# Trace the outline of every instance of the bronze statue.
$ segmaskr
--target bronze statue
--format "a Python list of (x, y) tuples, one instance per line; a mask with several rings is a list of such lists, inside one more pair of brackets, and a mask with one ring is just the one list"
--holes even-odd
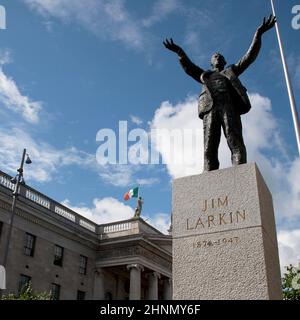
[(212, 70), (205, 71), (193, 63), (188, 57), (181, 47), (175, 44), (172, 39), (166, 39), (163, 43), (166, 48), (176, 53), (185, 72), (204, 86), (199, 98), (198, 109), (199, 117), (203, 119), (204, 139), (204, 171), (209, 171), (219, 169), (218, 150), (222, 128), (231, 152), (231, 160), (233, 165), (239, 165), (247, 162), (247, 156), (242, 134), (242, 130), (241, 115), (249, 112), (251, 105), (247, 93), (247, 91), (238, 78), (258, 56), (261, 46), (261, 38), (264, 33), (273, 28), (276, 22), (276, 17), (270, 15), (269, 19), (264, 18), (263, 22), (256, 31), (250, 47), (246, 54), (236, 63), (224, 68), (227, 63), (225, 59), (220, 53), (216, 53), (212, 56), (211, 61)]
[(144, 202), (142, 197), (140, 196), (139, 195), (137, 202), (137, 206), (135, 210), (134, 218), (139, 218), (141, 214), (142, 210), (142, 206)]

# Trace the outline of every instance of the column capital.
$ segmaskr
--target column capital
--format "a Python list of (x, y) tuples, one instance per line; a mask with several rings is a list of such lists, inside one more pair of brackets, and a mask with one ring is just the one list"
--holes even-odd
[(159, 272), (153, 271), (148, 273), (147, 273), (146, 277), (149, 278), (149, 277), (153, 277), (157, 279), (161, 279), (161, 274)]
[(172, 284), (172, 278), (167, 278), (164, 280), (170, 284)]
[(141, 265), (137, 263), (135, 263), (127, 265), (127, 269), (130, 270), (134, 268), (138, 270), (144, 271), (144, 267)]
[(140, 300), (141, 298), (141, 273), (144, 269), (143, 266), (137, 263), (133, 263), (128, 265), (127, 264), (127, 268), (130, 272), (130, 286), (129, 299), (132, 300)]
[(94, 280), (94, 288), (93, 299), (96, 300), (104, 300), (105, 298), (105, 278), (104, 273), (102, 268), (94, 268), (95, 279)]
[(101, 268), (96, 268), (94, 269), (94, 273), (99, 276), (103, 276), (104, 273), (103, 268), (99, 267)]
[(157, 300), (158, 298), (158, 280), (159, 280), (161, 276), (160, 273), (157, 272), (152, 270), (152, 271), (147, 274), (147, 278), (149, 279), (148, 295), (148, 299), (151, 300)]

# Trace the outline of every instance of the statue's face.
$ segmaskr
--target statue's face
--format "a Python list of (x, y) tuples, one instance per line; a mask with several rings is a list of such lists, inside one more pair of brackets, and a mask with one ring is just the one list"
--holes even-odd
[(211, 64), (213, 68), (223, 69), (225, 66), (227, 62), (226, 61), (224, 57), (224, 56), (219, 53), (215, 53), (212, 57), (211, 60)]

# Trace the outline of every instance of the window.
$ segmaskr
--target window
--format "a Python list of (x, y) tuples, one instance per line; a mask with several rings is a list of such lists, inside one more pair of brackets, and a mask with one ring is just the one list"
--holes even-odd
[(86, 275), (87, 271), (87, 262), (88, 258), (82, 255), (80, 255), (79, 269), (79, 273), (85, 275)]
[(85, 292), (83, 291), (78, 290), (77, 293), (77, 300), (85, 300)]
[(33, 257), (34, 255), (35, 244), (36, 240), (36, 236), (33, 235), (28, 233), (25, 233), (24, 246), (24, 253), (25, 255)]
[(54, 253), (54, 262), (53, 260), (54, 265), (61, 266), (63, 265), (63, 258), (64, 248), (60, 246), (56, 245), (55, 244)]
[(52, 299), (57, 300), (59, 300), (60, 294), (60, 290), (61, 286), (55, 283), (52, 283), (51, 286), (51, 291)]
[(31, 277), (26, 275), (21, 274), (20, 276), (19, 285), (19, 294), (23, 292), (24, 288), (25, 290), (27, 286), (31, 281)]

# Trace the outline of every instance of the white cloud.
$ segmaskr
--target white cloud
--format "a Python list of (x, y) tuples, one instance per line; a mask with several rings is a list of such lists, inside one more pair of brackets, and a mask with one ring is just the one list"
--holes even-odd
[[(217, 37), (220, 37), (220, 31), (218, 28), (217, 34), (213, 34), (213, 30), (215, 30), (215, 15), (212, 15), (211, 12), (208, 12), (203, 8), (200, 9), (186, 6), (180, 9), (186, 20), (186, 24), (185, 28), (182, 33), (184, 37), (183, 40), (184, 46), (187, 46), (187, 50), (196, 55), (198, 63), (204, 63), (206, 66), (210, 60), (204, 53), (212, 49), (206, 47), (208, 44), (206, 40), (207, 34), (210, 34), (213, 39), (217, 40)], [(224, 38), (222, 40), (224, 43)]]
[[(169, 173), (173, 178), (200, 173), (203, 166), (202, 148), (201, 143), (203, 139), (202, 127), (202, 123), (197, 115), (197, 106), (196, 97), (188, 97), (185, 101), (174, 106), (168, 102), (163, 102), (160, 107), (156, 111), (154, 117), (151, 123), (151, 129), (159, 131), (159, 137), (154, 137), (155, 146), (162, 156), (163, 162), (167, 163), (167, 168)], [(174, 149), (169, 147), (169, 133), (173, 131), (175, 135), (177, 129), (182, 130), (192, 130), (190, 137), (186, 138), (183, 144), (179, 143), (174, 145)], [(191, 160), (191, 165), (187, 165), (184, 160)], [(183, 155), (187, 156), (187, 159), (182, 158)], [(164, 136), (165, 128), (167, 130)]]
[(178, 0), (158, 0), (153, 4), (151, 15), (143, 20), (143, 25), (147, 27), (149, 27), (158, 22), (162, 20), (172, 13), (180, 8), (180, 1)]
[(133, 123), (139, 126), (143, 124), (143, 119), (142, 121), (139, 117), (132, 115), (130, 115), (130, 118)]
[(142, 186), (149, 185), (147, 186), (152, 185), (159, 182), (160, 180), (157, 178), (139, 178), (141, 179), (137, 179), (137, 184), (140, 185), (144, 185)]
[(149, 64), (153, 63), (152, 55), (154, 48), (153, 44), (158, 41), (151, 28), (160, 22), (166, 19), (172, 14), (177, 15), (177, 19), (186, 25), (185, 26), (182, 33), (186, 39), (185, 43), (203, 60), (203, 41), (197, 41), (203, 36), (193, 30), (206, 29), (215, 21), (208, 12), (201, 8), (200, 10), (195, 7), (189, 7), (182, 5), (182, 0), (157, 0), (150, 4), (149, 15), (141, 17), (139, 13), (130, 9), (125, 0), (62, 0), (23, 0), (31, 9), (43, 17), (45, 27), (51, 31), (53, 30), (53, 20), (58, 19), (65, 24), (75, 23), (104, 40), (121, 42), (128, 48), (134, 49), (144, 53)]
[(279, 250), (281, 270), (282, 274), (286, 271), (284, 267), (289, 265), (291, 264), (297, 267), (300, 261), (300, 229), (295, 229), (293, 230), (283, 230), (279, 231), (278, 236)]
[(250, 156), (254, 154), (259, 150), (266, 148), (270, 148), (275, 146), (273, 145), (271, 146), (270, 142), (271, 138), (273, 143), (277, 141), (273, 141), (274, 134), (277, 130), (277, 121), (271, 112), (272, 107), (270, 99), (262, 96), (256, 93), (250, 95), (251, 104), (253, 109), (248, 113), (242, 117), (243, 121), (245, 141), (247, 142), (247, 149)]
[(138, 23), (137, 19), (130, 14), (125, 7), (125, 2), (122, 0), (113, 0), (109, 1), (101, 0), (29, 0), (23, 0), (29, 7), (39, 13), (48, 21), (51, 17), (59, 19), (66, 23), (74, 22), (103, 39), (123, 42), (128, 47), (138, 49), (142, 49), (146, 38)]
[[(293, 82), (292, 85), (294, 85), (295, 88), (300, 88), (300, 59), (298, 55), (299, 54), (292, 53), (288, 56), (287, 61), (289, 66), (289, 70), (291, 74)], [(282, 72), (282, 66), (281, 68), (282, 62), (279, 57), (279, 61), (280, 59), (279, 65), (281, 69), (280, 71)]]
[(137, 166), (116, 164), (114, 165), (100, 165), (98, 166), (99, 170), (99, 175), (103, 181), (112, 185), (120, 187), (127, 187), (135, 183), (134, 178), (134, 173), (138, 170)]
[(299, 221), (300, 203), (300, 188), (299, 184), (300, 178), (300, 160), (298, 157), (287, 167), (280, 168), (280, 165), (273, 169), (273, 180), (277, 178), (277, 184), (275, 184), (275, 193), (274, 197), (275, 207), (282, 217), (287, 218), (290, 222), (290, 224), (294, 224)]
[(91, 208), (84, 206), (76, 206), (72, 205), (68, 199), (65, 200), (61, 203), (66, 206), (90, 220), (91, 220), (99, 224), (107, 223), (129, 219), (134, 216), (134, 209), (116, 199), (111, 197), (101, 199), (97, 199), (97, 198), (93, 200), (93, 207)]
[[(90, 220), (96, 223), (101, 224), (113, 222), (120, 221), (133, 218), (134, 214), (134, 209), (130, 206), (125, 204), (114, 198), (110, 197), (105, 197), (107, 198), (97, 199), (97, 198), (93, 200), (93, 205), (91, 208), (87, 206), (75, 206), (67, 199), (62, 202), (63, 205), (71, 209), (85, 217)], [(153, 226), (162, 232), (168, 235), (168, 230), (170, 226), (170, 215), (164, 213), (160, 213), (156, 214), (151, 217), (145, 216), (144, 218), (142, 212), (142, 217), (145, 221)]]
[(195, 43), (197, 47), (198, 46), (197, 44), (199, 41), (199, 35), (197, 31), (192, 30), (188, 32), (187, 33), (185, 37), (184, 43), (189, 47), (193, 47), (194, 46), (195, 48)]
[[(271, 101), (267, 98), (257, 94), (250, 94), (250, 98), (252, 103), (252, 109), (248, 114), (243, 117), (244, 138), (248, 155), (248, 162), (257, 162), (260, 169), (273, 195), (276, 211), (280, 218), (296, 219), (300, 211), (300, 194), (298, 181), (300, 181), (300, 159), (289, 159), (280, 135), (280, 131), (277, 119), (273, 116), (272, 112)], [(185, 101), (174, 105), (168, 102), (163, 102), (156, 111), (150, 126), (153, 129), (167, 129), (168, 131), (176, 129), (183, 130), (188, 128), (193, 130), (190, 138), (185, 141), (184, 146), (176, 145), (170, 160), (167, 164), (167, 170), (172, 178), (201, 173), (203, 169), (203, 125), (197, 114), (197, 97), (188, 97)], [(224, 140), (223, 133), (219, 150), (220, 166), (222, 168), (231, 166), (230, 156), (230, 152), (225, 139)], [(166, 134), (161, 141), (156, 141), (155, 145), (164, 160), (170, 159), (170, 152), (168, 142), (169, 138)], [(178, 164), (182, 159), (182, 154), (186, 154), (191, 162), (191, 165), (183, 164)], [(267, 153), (276, 154), (276, 158), (269, 155)]]
[(113, 165), (98, 165), (97, 168), (98, 174), (103, 181), (114, 186), (119, 187), (129, 187), (135, 185), (145, 185), (149, 186), (159, 182), (159, 179), (151, 177), (151, 178), (144, 177), (144, 178), (141, 177), (141, 173), (142, 169), (149, 169), (145, 166), (139, 165), (134, 165), (128, 164), (124, 165), (118, 164)]
[[(203, 169), (203, 125), (197, 114), (197, 97), (193, 96), (188, 98), (184, 101), (174, 105), (169, 102), (163, 102), (157, 110), (150, 125), (152, 129), (183, 130), (192, 129), (192, 134), (190, 138), (185, 140), (184, 146), (175, 146), (175, 151), (173, 157), (180, 157), (183, 152), (191, 156), (193, 160), (189, 166), (185, 165), (176, 165), (174, 160), (167, 164), (168, 170), (171, 176), (175, 178), (189, 174), (195, 173), (200, 173)], [(257, 156), (262, 156), (262, 149), (283, 148), (279, 135), (277, 120), (274, 117), (271, 112), (271, 100), (258, 94), (249, 94), (253, 108), (247, 115), (243, 116), (244, 139), (247, 147), (249, 161), (256, 160)], [(221, 167), (226, 167), (231, 165), (230, 160), (230, 152), (226, 142), (222, 133), (222, 137), (219, 150), (219, 155)], [(156, 141), (156, 148), (162, 155), (164, 159), (170, 159), (169, 150), (166, 146), (167, 139), (161, 142)]]
[(148, 218), (146, 217), (144, 220), (148, 223), (153, 226), (160, 231), (165, 234), (168, 234), (168, 231), (170, 227), (170, 214), (162, 213), (158, 213)]
[(33, 162), (32, 164), (26, 167), (26, 179), (42, 182), (49, 182), (56, 176), (61, 175), (60, 168), (68, 166), (77, 166), (89, 171), (93, 171), (99, 176), (101, 180), (108, 184), (119, 187), (126, 188), (133, 185), (145, 185), (149, 186), (159, 182), (157, 178), (141, 175), (142, 168), (151, 169), (140, 165), (107, 165), (103, 166), (96, 163), (96, 156), (73, 147), (63, 149), (59, 149), (38, 139), (34, 139), (29, 133), (24, 130), (19, 128), (5, 129), (0, 129), (0, 139), (1, 143), (0, 154), (0, 170), (7, 172), (13, 175), (16, 174), (16, 169), (19, 167), (23, 148), (26, 148)]
[(3, 70), (3, 65), (12, 62), (10, 51), (6, 50), (0, 52), (0, 103), (9, 109), (16, 113), (20, 114), (27, 122), (34, 123), (39, 123), (39, 115), (42, 108), (42, 103), (37, 101), (33, 101), (27, 96), (22, 94), (15, 81), (10, 77), (5, 74)]
[(59, 150), (43, 142), (34, 139), (22, 129), (13, 128), (15, 129), (7, 130), (0, 129), (0, 142), (1, 140), (0, 156), (1, 170), (7, 171), (13, 175), (16, 174), (16, 169), (19, 168), (21, 158), (24, 146), (26, 148), (33, 162), (31, 165), (26, 166), (26, 171), (25, 178), (32, 179), (41, 182), (47, 182), (52, 180), (53, 176), (61, 167), (66, 166), (75, 165), (92, 168), (95, 162), (95, 158), (91, 155), (82, 151), (78, 150), (74, 147), (66, 149)]
[(11, 51), (8, 49), (0, 49), (0, 65), (3, 66), (3, 65), (11, 63), (13, 61)]
[(295, 74), (294, 76), (295, 82), (298, 88), (300, 88), (300, 58), (297, 65), (295, 68)]

